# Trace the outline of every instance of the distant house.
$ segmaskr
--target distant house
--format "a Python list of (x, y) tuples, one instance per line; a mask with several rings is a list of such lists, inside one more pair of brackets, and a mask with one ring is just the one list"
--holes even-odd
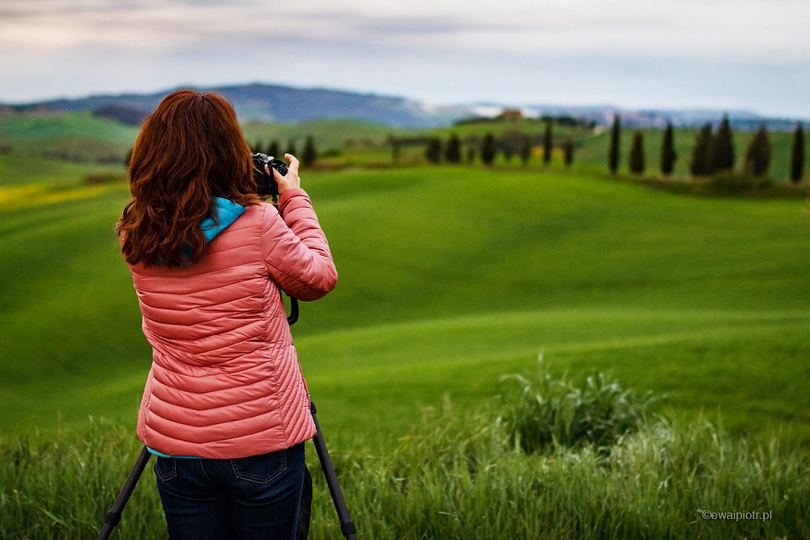
[(523, 118), (523, 115), (520, 109), (508, 108), (504, 108), (497, 118), (503, 120), (519, 120)]

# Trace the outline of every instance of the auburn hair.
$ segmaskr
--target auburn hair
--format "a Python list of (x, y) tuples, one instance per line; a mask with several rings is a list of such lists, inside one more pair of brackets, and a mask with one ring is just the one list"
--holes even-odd
[(156, 264), (170, 267), (193, 263), (199, 260), (205, 252), (205, 240), (200, 224), (209, 214), (214, 196), (226, 198), (244, 206), (258, 204), (257, 188), (254, 180), (251, 153), (231, 104), (219, 94), (180, 89), (166, 96), (144, 123), (132, 150), (129, 167), (130, 200), (126, 203), (116, 227), (124, 258), (132, 265), (142, 262), (145, 266)]

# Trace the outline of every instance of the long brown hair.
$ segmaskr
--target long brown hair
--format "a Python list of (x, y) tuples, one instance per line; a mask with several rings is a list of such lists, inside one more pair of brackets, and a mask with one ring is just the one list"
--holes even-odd
[(259, 204), (253, 177), (251, 152), (239, 126), (234, 109), (226, 99), (214, 93), (202, 93), (191, 90), (178, 90), (166, 96), (144, 123), (133, 148), (129, 166), (129, 179), (131, 195), (116, 226), (124, 258), (132, 265), (142, 262), (146, 266), (158, 263), (170, 267), (198, 261), (205, 252), (205, 240), (200, 224), (208, 216), (214, 195), (245, 205)]

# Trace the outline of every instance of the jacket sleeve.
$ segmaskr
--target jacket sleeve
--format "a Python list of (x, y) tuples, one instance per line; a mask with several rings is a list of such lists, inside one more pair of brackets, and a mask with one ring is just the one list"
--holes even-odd
[(320, 226), (307, 193), (301, 188), (286, 189), (279, 197), (278, 211), (273, 205), (267, 204), (263, 205), (262, 233), (261, 242), (263, 255), (268, 273), (279, 287), (289, 295), (300, 300), (315, 300), (324, 296), (336, 286), (337, 274), (327, 240)]

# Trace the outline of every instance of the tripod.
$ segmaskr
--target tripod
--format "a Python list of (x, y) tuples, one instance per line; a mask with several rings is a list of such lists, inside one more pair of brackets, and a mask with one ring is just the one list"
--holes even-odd
[[(315, 404), (311, 402), (310, 409), (316, 429), (316, 435), (312, 438), (340, 523), (341, 532), (347, 540), (356, 540), (356, 527), (352, 521), (340, 487), (336, 473), (325, 443), (316, 414), (317, 410)], [(109, 538), (113, 530), (121, 520), (121, 515), (141, 476), (151, 456), (145, 445), (141, 450), (123, 486), (109, 512), (105, 516), (102, 527), (99, 533), (98, 540), (105, 540)], [(292, 325), (298, 320), (299, 312), (297, 299), (290, 297), (290, 314), (287, 318), (288, 324)]]

